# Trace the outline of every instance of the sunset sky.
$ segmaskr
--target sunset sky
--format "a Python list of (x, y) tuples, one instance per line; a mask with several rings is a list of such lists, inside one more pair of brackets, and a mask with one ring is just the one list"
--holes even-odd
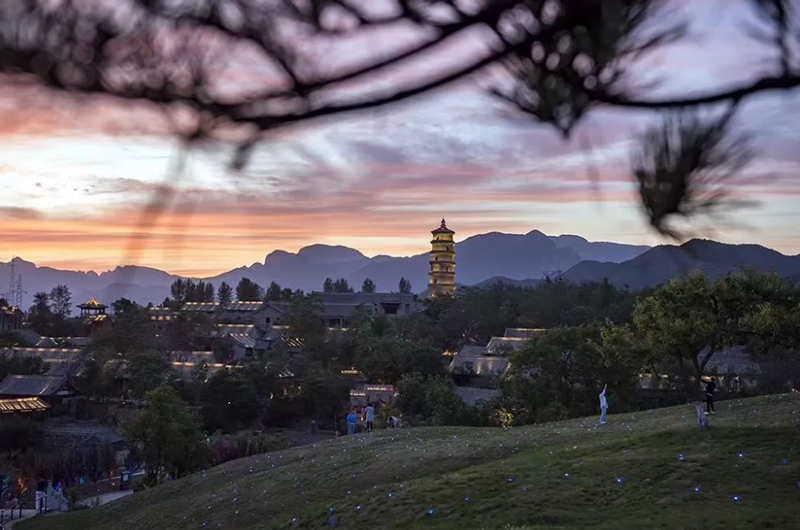
[[(629, 173), (631, 137), (642, 128), (648, 114), (602, 110), (591, 115), (569, 143), (551, 130), (515, 113), (474, 86), (459, 85), (395, 109), (343, 117), (282, 132), (261, 145), (246, 170), (238, 175), (225, 170), (231, 148), (191, 152), (185, 177), (175, 184), (180, 192), (153, 222), (146, 238), (137, 233), (145, 205), (164, 182), (179, 150), (176, 143), (159, 133), (142, 111), (96, 105), (80, 118), (69, 102), (0, 86), (0, 262), (18, 256), (44, 266), (102, 271), (130, 261), (180, 274), (209, 275), (261, 260), (274, 249), (293, 251), (312, 243), (342, 244), (368, 254), (410, 255), (427, 251), (430, 232), (444, 216), (459, 239), (490, 231), (524, 233), (536, 228), (548, 234), (575, 233), (590, 239), (652, 244), (664, 242), (650, 232), (639, 211)], [(800, 93), (775, 93), (750, 100), (739, 122), (740, 129), (753, 134), (759, 157), (732, 185), (737, 196), (759, 201), (759, 206), (730, 214), (715, 232), (704, 231), (700, 235), (728, 242), (756, 242), (790, 254), (799, 254), (800, 199)], [(750, 15), (744, 0), (697, 0), (692, 3), (694, 39), (651, 58), (641, 75), (669, 77), (662, 91), (676, 93), (701, 91), (749, 80), (770, 69), (769, 56), (740, 34), (737, 23)], [(590, 166), (600, 174), (596, 190), (588, 179)], [(141, 252), (129, 253), (132, 242), (140, 244)]]

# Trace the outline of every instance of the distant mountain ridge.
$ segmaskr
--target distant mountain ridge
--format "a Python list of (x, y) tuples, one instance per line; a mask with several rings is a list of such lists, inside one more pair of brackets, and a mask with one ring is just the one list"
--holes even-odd
[[(530, 286), (549, 275), (576, 282), (597, 281), (607, 278), (614, 284), (636, 289), (659, 284), (696, 269), (716, 277), (740, 266), (754, 266), (792, 277), (800, 275), (800, 256), (788, 256), (759, 245), (731, 245), (703, 240), (692, 240), (680, 246), (665, 245), (654, 247), (607, 242), (592, 242), (575, 235), (548, 236), (537, 230), (523, 234), (509, 234), (494, 232), (472, 236), (456, 244), (457, 280), (461, 285), (487, 285), (497, 280)], [(196, 278), (212, 282), (216, 286), (225, 281), (235, 286), (242, 277), (247, 277), (266, 288), (272, 280), (291, 289), (320, 290), (325, 277), (346, 277), (353, 288), (358, 289), (365, 278), (372, 278), (380, 291), (396, 291), (401, 276), (411, 281), (414, 292), (421, 292), (427, 287), (428, 253), (407, 257), (377, 256), (370, 258), (350, 247), (316, 244), (302, 248), (296, 253), (279, 250), (271, 251), (262, 262), (240, 267), (209, 278)], [(169, 286), (178, 276), (153, 268), (133, 266), (121, 266), (103, 273), (64, 270), (42, 267), (15, 257), (16, 272), (22, 274), (26, 292), (22, 307), (28, 308), (35, 292), (48, 291), (60, 282), (70, 286), (75, 305), (93, 296), (107, 305), (122, 296), (143, 303), (159, 303), (169, 295)], [(9, 281), (9, 263), (0, 263), (0, 293), (4, 292)]]

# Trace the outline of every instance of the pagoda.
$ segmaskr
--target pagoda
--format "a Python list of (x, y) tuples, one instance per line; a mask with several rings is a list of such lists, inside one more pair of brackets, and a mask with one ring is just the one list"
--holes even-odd
[(93, 297), (87, 302), (77, 306), (81, 311), (81, 317), (89, 332), (92, 333), (99, 329), (104, 327), (108, 323), (106, 311), (107, 307), (106, 305), (102, 304)]
[(439, 227), (432, 231), (433, 238), (431, 242), (432, 248), (430, 253), (429, 292), (430, 296), (434, 297), (442, 295), (451, 295), (456, 291), (455, 276), (455, 253), (454, 248), (455, 244), (453, 239), (455, 232), (447, 227), (443, 218)]

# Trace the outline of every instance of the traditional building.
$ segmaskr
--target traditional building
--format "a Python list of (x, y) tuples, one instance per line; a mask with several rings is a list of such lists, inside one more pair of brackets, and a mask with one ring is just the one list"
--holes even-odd
[(93, 297), (87, 302), (77, 306), (81, 311), (80, 316), (83, 320), (88, 332), (92, 333), (104, 327), (109, 324), (108, 316), (106, 313), (107, 306), (99, 302)]
[(455, 253), (454, 248), (455, 244), (453, 239), (455, 232), (447, 227), (444, 219), (442, 219), (440, 227), (431, 232), (433, 236), (431, 243), (432, 247), (430, 254), (429, 293), (432, 297), (443, 295), (450, 295), (454, 293), (456, 289), (455, 278)]

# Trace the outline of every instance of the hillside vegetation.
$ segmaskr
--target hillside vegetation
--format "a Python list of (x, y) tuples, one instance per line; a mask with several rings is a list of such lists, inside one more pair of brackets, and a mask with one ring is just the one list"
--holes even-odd
[(39, 518), (19, 525), (17, 530), (151, 530), (303, 528), (406, 528), (643, 529), (800, 529), (800, 394), (790, 394), (719, 403), (709, 432), (699, 433), (691, 406), (611, 416), (607, 425), (595, 427), (595, 417), (514, 429), (432, 428), (385, 431), (342, 438), (320, 444), (238, 460), (132, 496), (101, 508)]

